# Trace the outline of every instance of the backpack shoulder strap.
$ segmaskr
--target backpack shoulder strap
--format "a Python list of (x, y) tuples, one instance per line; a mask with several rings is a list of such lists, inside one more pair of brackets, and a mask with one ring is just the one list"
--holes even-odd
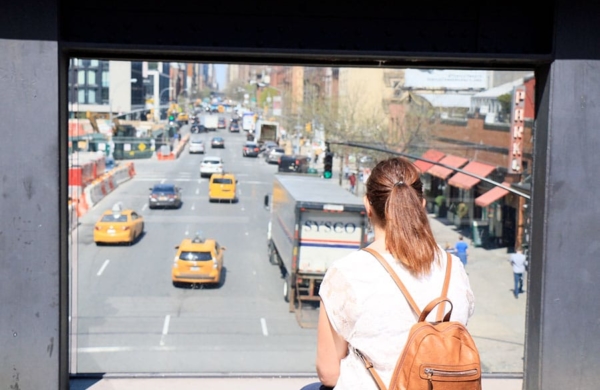
[[(451, 275), (452, 263), (452, 258), (450, 254), (451, 253), (447, 253), (447, 260), (445, 278), (440, 298), (447, 298), (448, 289)], [(445, 302), (443, 302), (438, 306), (437, 321), (438, 323), (443, 319), (444, 315), (445, 307)]]
[(421, 312), (411, 296), (408, 291), (403, 284), (400, 279), (388, 263), (377, 251), (370, 248), (363, 248), (361, 249), (373, 255), (386, 270), (393, 279), (396, 284), (399, 288), (405, 297), (412, 309), (419, 318)]

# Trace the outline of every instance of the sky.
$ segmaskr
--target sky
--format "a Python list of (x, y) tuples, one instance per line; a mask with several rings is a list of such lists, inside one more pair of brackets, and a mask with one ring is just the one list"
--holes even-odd
[(227, 65), (225, 64), (215, 64), (216, 80), (219, 86), (219, 88), (222, 92), (226, 87), (226, 79)]

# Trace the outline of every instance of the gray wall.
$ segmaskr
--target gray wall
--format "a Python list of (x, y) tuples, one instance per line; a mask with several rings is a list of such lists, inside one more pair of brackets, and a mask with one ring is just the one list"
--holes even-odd
[(0, 387), (10, 389), (56, 389), (59, 383), (61, 355), (66, 352), (64, 340), (60, 333), (61, 319), (67, 302), (60, 296), (61, 268), (61, 235), (60, 212), (64, 209), (59, 198), (59, 173), (58, 42), (8, 40), (0, 39), (0, 109), (2, 113), (0, 124), (3, 141), (0, 145), (1, 195), (0, 212), (0, 301), (2, 309), (0, 319)]
[[(68, 54), (112, 57), (187, 60), (240, 61), (329, 64), (336, 55), (340, 65), (378, 64), (381, 59), (387, 65), (485, 67), (536, 67), (536, 99), (538, 113), (535, 132), (532, 250), (525, 357), (525, 389), (594, 389), (599, 386), (600, 310), (595, 297), (600, 296), (600, 246), (597, 237), (600, 227), (600, 182), (594, 173), (600, 162), (598, 127), (600, 120), (600, 48), (597, 37), (600, 6), (581, 0), (558, 0), (533, 11), (518, 0), (491, 4), (459, 0), (442, 4), (375, 1), (366, 10), (357, 3), (342, 7), (314, 2), (276, 4), (268, 1), (231, 3), (229, 9), (237, 9), (239, 16), (216, 15), (198, 3), (183, 1), (178, 8), (165, 9), (131, 6), (127, 0), (109, 0), (95, 5), (93, 18), (86, 2), (72, 0), (54, 1), (24, 0), (5, 4), (0, 15), (0, 128), (4, 142), (0, 143), (0, 216), (0, 387), (10, 389), (68, 389), (67, 312), (67, 272), (66, 191), (66, 59)], [(229, 29), (215, 41), (210, 37), (224, 23), (233, 23), (240, 29)], [(274, 22), (257, 28), (259, 20)], [(186, 20), (198, 24), (194, 32)], [(305, 29), (317, 23), (319, 28)]]

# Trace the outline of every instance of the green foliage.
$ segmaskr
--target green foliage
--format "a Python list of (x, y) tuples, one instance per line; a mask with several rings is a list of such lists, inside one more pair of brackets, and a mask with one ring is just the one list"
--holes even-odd
[(502, 112), (508, 114), (510, 113), (510, 107), (512, 103), (512, 93), (509, 93), (498, 96), (497, 99), (500, 104), (502, 108)]
[(435, 199), (435, 204), (439, 207), (441, 207), (445, 200), (445, 196), (443, 195), (438, 195)]

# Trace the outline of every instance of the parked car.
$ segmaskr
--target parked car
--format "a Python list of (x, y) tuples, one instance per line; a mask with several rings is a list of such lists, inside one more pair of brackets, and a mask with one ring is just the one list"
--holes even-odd
[(283, 155), (279, 157), (278, 168), (278, 172), (288, 172), (307, 173), (309, 168), (310, 157), (301, 155)]
[(159, 207), (170, 208), (179, 208), (182, 204), (181, 189), (173, 184), (156, 184), (150, 188), (149, 201), (148, 205), (150, 209), (154, 209)]
[(244, 144), (243, 151), (243, 156), (246, 157), (258, 157), (260, 149), (259, 148), (258, 144), (254, 142), (247, 142)]
[(269, 150), (265, 155), (265, 161), (270, 164), (278, 164), (279, 162), (280, 157), (285, 154), (285, 148), (275, 147)]
[(225, 148), (224, 142), (226, 141), (221, 137), (213, 137), (211, 141), (211, 148)]
[(221, 157), (215, 156), (206, 156), (201, 163), (199, 171), (200, 173), (200, 177), (209, 177), (215, 173), (223, 173), (223, 161)]
[(223, 117), (219, 117), (218, 120), (217, 128), (220, 129), (225, 129), (226, 127), (226, 119)]

